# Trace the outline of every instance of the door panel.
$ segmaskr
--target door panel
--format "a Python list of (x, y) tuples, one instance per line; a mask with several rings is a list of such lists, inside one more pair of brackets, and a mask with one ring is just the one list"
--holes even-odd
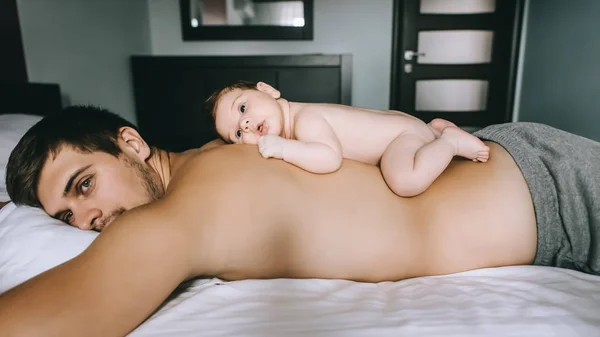
[(416, 82), (416, 88), (415, 111), (481, 111), (486, 110), (487, 106), (488, 81), (480, 80), (459, 80), (454, 79), (450, 80), (420, 80)]
[(422, 64), (467, 64), (490, 63), (492, 51), (493, 31), (472, 30), (439, 31), (420, 31), (418, 34), (418, 51), (425, 55), (416, 57), (417, 63)]
[(470, 14), (493, 13), (496, 7), (496, 0), (421, 0), (420, 7), (420, 14)]
[(394, 0), (394, 39), (392, 61), (392, 78), (390, 98), (391, 109), (407, 112), (427, 121), (437, 117), (449, 119), (460, 126), (478, 127), (510, 121), (512, 114), (512, 105), (522, 6), (522, 0)]

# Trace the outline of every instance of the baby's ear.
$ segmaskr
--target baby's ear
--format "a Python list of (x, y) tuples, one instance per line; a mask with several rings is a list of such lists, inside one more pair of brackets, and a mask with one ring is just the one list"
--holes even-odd
[(258, 82), (257, 85), (257, 89), (262, 92), (267, 94), (276, 99), (280, 98), (280, 91), (274, 88), (270, 85), (264, 82)]

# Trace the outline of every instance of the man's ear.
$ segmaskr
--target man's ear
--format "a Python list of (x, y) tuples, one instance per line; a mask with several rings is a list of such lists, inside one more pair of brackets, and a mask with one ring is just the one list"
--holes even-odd
[(264, 82), (258, 82), (257, 85), (257, 89), (262, 92), (267, 94), (276, 99), (280, 98), (280, 91), (274, 88), (270, 85)]
[(138, 132), (138, 131), (130, 127), (124, 126), (119, 129), (117, 138), (119, 146), (122, 151), (139, 158), (142, 161), (144, 161), (150, 157), (151, 151), (150, 146), (146, 143)]

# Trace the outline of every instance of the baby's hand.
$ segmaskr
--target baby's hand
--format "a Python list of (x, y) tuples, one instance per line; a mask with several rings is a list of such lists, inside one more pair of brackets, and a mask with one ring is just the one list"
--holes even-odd
[(265, 158), (271, 158), (283, 159), (283, 150), (286, 139), (283, 138), (276, 135), (263, 135), (258, 141), (258, 148), (261, 155)]

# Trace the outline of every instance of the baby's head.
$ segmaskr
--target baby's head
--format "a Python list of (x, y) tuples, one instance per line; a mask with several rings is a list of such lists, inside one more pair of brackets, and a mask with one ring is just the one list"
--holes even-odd
[(207, 99), (206, 104), (208, 110), (214, 119), (217, 132), (227, 143), (257, 144), (259, 138), (264, 135), (269, 134), (282, 135), (283, 129), (283, 110), (280, 100), (280, 92), (271, 86), (263, 82), (254, 83), (250, 82), (237, 82), (216, 92)]

